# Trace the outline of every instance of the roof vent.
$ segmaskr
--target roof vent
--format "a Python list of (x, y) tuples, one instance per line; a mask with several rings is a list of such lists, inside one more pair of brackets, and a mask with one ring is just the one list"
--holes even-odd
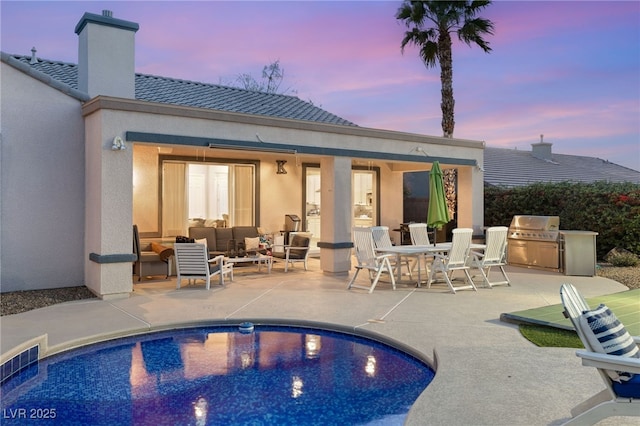
[(113, 16), (113, 12), (109, 10), (102, 10), (102, 16), (105, 17), (111, 18)]
[(30, 61), (30, 64), (33, 65), (38, 63), (38, 60), (36, 56), (36, 52), (37, 52), (35, 47), (32, 47), (31, 51), (32, 53)]
[(532, 155), (536, 158), (548, 161), (552, 161), (552, 149), (551, 151), (552, 144), (547, 142), (543, 142), (543, 136), (541, 133), (540, 138), (540, 142), (532, 144)]

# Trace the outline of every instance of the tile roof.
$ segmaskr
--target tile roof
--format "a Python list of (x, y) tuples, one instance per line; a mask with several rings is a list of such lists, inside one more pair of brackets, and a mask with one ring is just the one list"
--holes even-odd
[(485, 184), (497, 186), (523, 186), (537, 182), (592, 182), (599, 181), (640, 183), (640, 172), (594, 157), (560, 154), (552, 154), (550, 161), (534, 157), (531, 151), (527, 151), (512, 149), (486, 147), (484, 151), (484, 176)]
[[(261, 92), (225, 86), (136, 73), (135, 80), (135, 96), (137, 100), (170, 104), (250, 114), (309, 121), (348, 126), (357, 126), (351, 122), (294, 96)], [(38, 58), (38, 63), (30, 64), (31, 56), (9, 55), (11, 57), (37, 71), (41, 72), (55, 80), (77, 90), (77, 64), (52, 61)]]
[[(266, 93), (224, 86), (143, 74), (136, 74), (136, 99), (146, 101), (213, 109), (219, 110), (350, 126), (357, 125), (293, 96)], [(560, 154), (552, 154), (551, 160), (544, 160), (533, 156), (531, 151), (486, 147), (484, 152), (485, 184), (499, 186), (522, 186), (537, 182), (560, 182), (564, 181), (583, 182), (603, 181), (640, 183), (640, 172), (598, 158)], [(55, 85), (69, 87), (70, 93), (85, 101), (89, 97), (77, 91), (77, 64), (45, 60), (39, 58), (37, 64), (30, 64), (31, 56), (9, 55), (2, 53), (3, 62), (7, 57), (14, 65), (41, 73), (44, 77), (53, 79)]]

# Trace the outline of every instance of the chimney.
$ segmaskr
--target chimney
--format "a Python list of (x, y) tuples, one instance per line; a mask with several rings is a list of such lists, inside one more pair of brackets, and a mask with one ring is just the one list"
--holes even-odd
[(538, 143), (531, 144), (532, 148), (532, 153), (533, 157), (543, 160), (548, 161), (552, 161), (552, 148), (551, 150), (552, 145), (551, 143), (543, 142), (543, 133), (540, 136), (540, 142)]
[(75, 33), (79, 36), (78, 59), (78, 90), (88, 93), (92, 97), (102, 95), (135, 99), (135, 34), (140, 26), (136, 23), (113, 18), (111, 10), (103, 10), (102, 15), (85, 13), (76, 26)]

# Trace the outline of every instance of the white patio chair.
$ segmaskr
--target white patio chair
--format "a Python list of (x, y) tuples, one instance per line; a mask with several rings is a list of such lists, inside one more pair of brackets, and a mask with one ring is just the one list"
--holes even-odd
[[(504, 265), (506, 265), (506, 253), (508, 228), (503, 226), (489, 227), (486, 232), (486, 246), (484, 252), (476, 251), (471, 250), (472, 266), (480, 270), (483, 278), (483, 282), (485, 286), (491, 288), (497, 285), (506, 285), (510, 286), (510, 281), (504, 269)], [(492, 282), (488, 278), (492, 267), (498, 267), (502, 274), (504, 280)]]
[(197, 279), (201, 279), (205, 281), (207, 291), (210, 287), (211, 277), (215, 276), (219, 276), (219, 283), (224, 286), (224, 276), (229, 274), (233, 282), (233, 263), (227, 263), (223, 255), (217, 256), (209, 260), (207, 248), (206, 244), (192, 243), (176, 243), (174, 246), (177, 274), (176, 288), (180, 289), (182, 279), (187, 279), (190, 284)]
[[(577, 350), (576, 355), (582, 359), (582, 365), (596, 368), (605, 385), (605, 389), (570, 410), (573, 418), (564, 425), (592, 425), (607, 417), (618, 416), (640, 416), (640, 360), (638, 356), (640, 337), (633, 337), (628, 334), (623, 326), (605, 306), (601, 305), (593, 311), (573, 285), (564, 283), (559, 289), (565, 316), (570, 319), (586, 350)], [(612, 344), (611, 336), (617, 336), (616, 346), (612, 348), (623, 355), (606, 354), (601, 341), (606, 341), (607, 346)], [(588, 316), (596, 320), (601, 328), (596, 335), (589, 326)]]
[[(383, 272), (388, 272), (394, 291), (396, 287), (393, 267), (391, 265), (390, 258), (394, 255), (376, 255), (374, 245), (371, 228), (365, 227), (356, 227), (352, 229), (355, 254), (357, 262), (356, 271), (349, 283), (347, 289), (356, 288), (364, 289), (371, 293), (373, 292)], [(370, 282), (370, 286), (364, 286), (355, 284), (356, 277), (362, 268), (368, 271)]]
[[(430, 243), (427, 226), (429, 226), (425, 223), (411, 223), (407, 226), (409, 227), (410, 237), (412, 245), (423, 246), (431, 245)], [(426, 259), (434, 256), (425, 254), (418, 257), (418, 261), (422, 260), (423, 262), (425, 271), (429, 274), (430, 272), (430, 266), (431, 262)]]
[[(388, 248), (393, 246), (392, 242), (390, 238), (389, 229), (387, 226), (371, 226), (371, 232), (375, 249), (381, 249)], [(412, 267), (406, 255), (404, 258), (400, 257), (400, 265), (393, 257), (389, 260), (391, 264), (396, 270), (399, 278), (402, 274), (401, 269), (404, 264), (410, 277), (412, 280)], [(410, 256), (418, 259), (420, 258), (417, 256)]]
[(429, 245), (430, 243), (428, 234), (427, 223), (412, 223), (408, 225), (410, 234), (411, 241), (413, 245)]
[[(452, 244), (450, 249), (446, 254), (440, 253), (435, 254), (427, 286), (429, 289), (436, 273), (441, 272), (451, 291), (455, 294), (456, 290), (470, 289), (477, 290), (469, 274), (469, 270), (468, 259), (473, 230), (470, 228), (458, 228), (453, 230)], [(455, 271), (464, 271), (466, 285), (460, 286), (454, 286), (452, 280), (453, 275)]]

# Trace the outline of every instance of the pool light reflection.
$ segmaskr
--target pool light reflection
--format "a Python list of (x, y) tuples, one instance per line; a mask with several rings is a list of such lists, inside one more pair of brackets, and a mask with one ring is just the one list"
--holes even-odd
[(305, 337), (305, 343), (306, 359), (313, 359), (318, 357), (321, 347), (321, 336), (317, 335), (307, 334)]
[(204, 426), (207, 422), (207, 418), (208, 404), (205, 398), (199, 397), (193, 404), (194, 410), (194, 414), (196, 421), (196, 426)]
[(375, 356), (371, 355), (367, 355), (367, 361), (365, 367), (365, 371), (369, 377), (374, 377), (376, 373), (376, 360)]
[(298, 376), (293, 376), (292, 379), (292, 398), (296, 398), (300, 397), (303, 393), (302, 389), (304, 384), (302, 379)]

